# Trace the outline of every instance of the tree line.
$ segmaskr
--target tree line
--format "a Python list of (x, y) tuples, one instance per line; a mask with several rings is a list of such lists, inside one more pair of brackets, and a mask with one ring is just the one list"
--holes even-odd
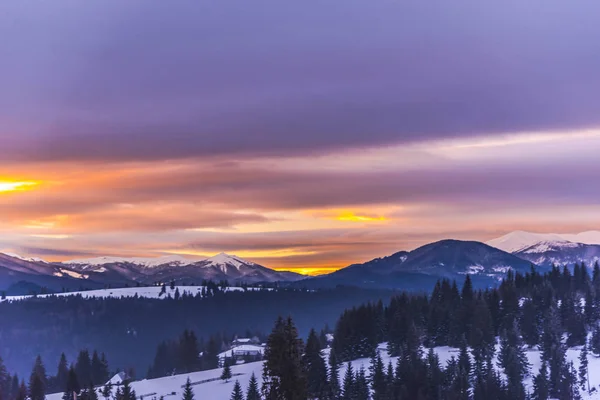
[[(509, 272), (496, 289), (474, 290), (468, 274), (460, 290), (456, 282), (440, 280), (430, 295), (401, 293), (385, 305), (381, 302), (369, 303), (345, 311), (338, 320), (327, 366), (314, 331), (310, 334), (305, 346), (299, 337), (291, 319), (279, 319), (267, 341), (260, 399), (304, 400), (309, 399), (332, 400), (518, 400), (579, 399), (582, 391), (590, 391), (588, 364), (590, 353), (600, 357), (600, 267), (596, 263), (591, 276), (585, 264), (576, 264), (573, 269), (553, 267), (549, 272), (542, 274), (532, 267), (530, 272), (523, 274)], [(371, 357), (370, 369), (354, 371), (349, 362), (342, 378), (339, 373), (340, 366), (349, 360)], [(433, 348), (439, 346), (450, 346), (458, 349), (458, 354), (442, 366)], [(541, 357), (541, 369), (533, 371), (527, 357), (526, 349), (539, 349)], [(387, 352), (398, 359), (385, 366), (377, 346), (387, 341)], [(578, 370), (566, 356), (567, 348), (580, 346)], [(236, 385), (231, 399), (244, 399), (243, 389)], [(533, 387), (527, 392), (524, 382), (527, 377), (533, 377)], [(591, 340), (587, 340), (587, 332), (593, 332)]]
[[(27, 385), (24, 379), (20, 380), (18, 375), (9, 373), (1, 357), (0, 359), (0, 400), (44, 400), (46, 394), (51, 393), (69, 391), (75, 387), (79, 393), (81, 387), (88, 388), (98, 384), (105, 384), (109, 378), (109, 366), (105, 355), (94, 350), (91, 356), (89, 350), (81, 350), (75, 362), (69, 364), (64, 352), (61, 356), (54, 375), (49, 375), (40, 355), (37, 357), (33, 367)], [(72, 396), (65, 400), (73, 400)]]

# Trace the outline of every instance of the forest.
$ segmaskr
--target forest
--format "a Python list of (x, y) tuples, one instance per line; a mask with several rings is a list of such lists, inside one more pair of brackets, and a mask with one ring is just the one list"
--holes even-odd
[[(335, 324), (333, 343), (328, 347), (316, 330), (311, 329), (305, 342), (292, 317), (279, 317), (267, 338), (261, 386), (253, 380), (247, 389), (235, 384), (231, 399), (342, 400), (510, 400), (580, 399), (580, 393), (592, 390), (588, 382), (588, 358), (600, 355), (600, 267), (594, 266), (591, 275), (586, 266), (577, 264), (573, 269), (554, 267), (544, 275), (532, 268), (526, 275), (510, 272), (497, 288), (475, 290), (468, 274), (459, 289), (458, 283), (445, 280), (438, 281), (430, 295), (401, 293), (387, 300), (371, 300), (343, 311)], [(106, 378), (106, 357), (95, 352), (91, 357), (84, 350), (68, 372), (62, 356), (55, 377), (40, 372), (41, 358), (36, 359), (28, 385), (4, 371), (2, 392), (10, 400), (21, 400), (24, 389), (31, 399), (40, 387), (51, 388), (50, 382), (74, 390), (67, 377), (72, 375), (77, 382), (102, 374)], [(214, 357), (203, 352), (175, 351), (173, 361), (178, 371), (161, 368), (160, 360), (161, 346), (168, 346), (164, 341), (156, 351), (150, 374), (160, 376), (202, 369), (202, 357)], [(360, 358), (371, 358), (369, 370), (353, 370), (350, 363), (342, 377), (338, 373), (341, 364)], [(173, 348), (181, 350), (190, 345), (197, 346), (198, 342), (194, 331), (183, 331)], [(440, 346), (458, 348), (457, 354), (443, 366), (433, 349)], [(532, 370), (525, 355), (528, 348), (540, 349), (542, 364), (539, 370)], [(387, 342), (387, 351), (398, 360), (385, 366), (377, 346)], [(566, 357), (567, 348), (580, 348), (578, 370)], [(76, 390), (88, 397), (91, 392), (78, 382)], [(533, 376), (533, 388), (525, 388), (524, 380)], [(226, 365), (223, 375), (228, 378)]]
[(389, 300), (394, 292), (339, 287), (335, 289), (313, 291), (285, 289), (276, 290), (224, 292), (220, 290), (208, 291), (209, 295), (205, 297), (184, 294), (177, 298), (156, 299), (138, 298), (103, 298), (85, 299), (80, 296), (37, 298), (14, 302), (0, 302), (0, 355), (9, 370), (22, 376), (29, 373), (36, 357), (40, 355), (46, 364), (54, 367), (59, 362), (61, 353), (65, 353), (68, 359), (75, 359), (82, 349), (94, 350), (104, 353), (110, 361), (112, 370), (130, 371), (134, 377), (144, 378), (153, 361), (158, 345), (165, 341), (178, 340), (185, 330), (193, 331), (200, 342), (209, 343), (211, 336), (217, 340), (219, 350), (235, 336), (266, 336), (278, 315), (289, 315), (293, 317), (302, 335), (306, 336), (312, 327), (334, 326), (337, 319), (344, 309), (370, 301)]

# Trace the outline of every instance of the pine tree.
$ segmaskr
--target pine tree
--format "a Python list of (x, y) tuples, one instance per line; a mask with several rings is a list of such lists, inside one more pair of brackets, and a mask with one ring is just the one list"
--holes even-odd
[(307, 380), (307, 386), (308, 398), (313, 399), (325, 399), (328, 390), (327, 373), (327, 368), (321, 354), (321, 346), (315, 330), (312, 329), (307, 340), (305, 351), (305, 353), (302, 358)]
[(291, 318), (284, 320), (280, 317), (276, 322), (274, 328), (267, 341), (267, 345), (265, 349), (263, 369), (263, 384), (262, 391), (266, 400), (276, 399), (297, 400), (304, 400), (307, 398), (306, 389), (306, 378), (302, 364), (303, 342), (299, 339), (297, 330)]
[(595, 326), (593, 332), (591, 340), (590, 347), (592, 351), (592, 353), (598, 356), (600, 356), (600, 326)]
[(354, 400), (369, 400), (370, 395), (368, 382), (365, 373), (364, 369), (361, 367), (356, 375), (355, 382), (355, 391)]
[(88, 400), (98, 400), (98, 396), (92, 383), (89, 384), (87, 391), (87, 396)]
[(341, 400), (353, 400), (356, 393), (355, 384), (355, 378), (353, 369), (352, 364), (348, 361), (346, 372), (344, 376), (342, 389)]
[(73, 365), (71, 366), (68, 372), (68, 376), (66, 385), (64, 388), (63, 400), (71, 400), (79, 395), (81, 389), (76, 372)]
[(57, 391), (63, 391), (67, 384), (69, 372), (69, 369), (65, 354), (62, 352), (60, 359), (57, 369), (56, 380)]
[(32, 374), (29, 384), (29, 398), (32, 400), (45, 400), (45, 389), (42, 381), (39, 375)]
[(225, 362), (225, 364), (220, 378), (226, 382), (228, 382), (232, 377), (232, 373), (231, 368), (228, 362)]
[(587, 384), (587, 391), (590, 392), (590, 387), (588, 377), (589, 376), (588, 371), (588, 356), (587, 343), (582, 346), (581, 352), (579, 358), (580, 365), (579, 366), (579, 382), (581, 386), (582, 390), (586, 390), (586, 382)]
[(383, 362), (381, 356), (378, 351), (375, 356), (372, 358), (370, 367), (371, 379), (371, 388), (373, 392), (373, 400), (385, 400), (386, 393), (387, 387), (386, 379)]
[(0, 356), (0, 397), (4, 396), (8, 397), (9, 387), (10, 381), (11, 383), (11, 378), (7, 371), (2, 358)]
[(21, 381), (16, 399), (14, 400), (26, 400), (27, 398), (27, 388), (24, 381)]
[(231, 400), (244, 400), (244, 398), (241, 386), (239, 382), (239, 381), (236, 380), (233, 391), (231, 396)]
[(329, 395), (331, 399), (338, 399), (340, 395), (341, 389), (339, 379), (339, 367), (335, 353), (334, 349), (331, 348), (328, 361), (329, 365)]
[(129, 380), (125, 380), (122, 387), (117, 390), (117, 393), (115, 397), (115, 400), (136, 400), (136, 395), (135, 391), (131, 388)]
[(506, 377), (507, 375), (508, 390), (510, 397), (514, 399), (524, 400), (526, 396), (525, 389), (523, 385), (524, 378), (528, 375), (529, 367), (527, 356), (524, 350), (522, 342), (516, 325), (509, 331), (504, 331), (501, 340), (501, 346), (499, 356), (499, 364), (504, 370)]
[(78, 378), (80, 382), (88, 382), (92, 380), (92, 371), (90, 355), (88, 350), (82, 350), (79, 354), (76, 361), (75, 368)]
[(548, 374), (547, 365), (545, 361), (543, 361), (539, 373), (535, 377), (533, 381), (533, 387), (532, 400), (549, 400), (549, 379)]
[(102, 398), (103, 396), (105, 400), (109, 400), (112, 394), (112, 385), (109, 381), (103, 388), (101, 392)]
[(192, 388), (191, 382), (189, 376), (184, 387), (182, 400), (194, 400), (194, 392)]
[(261, 400), (260, 395), (258, 387), (258, 383), (256, 377), (254, 373), (252, 373), (249, 383), (249, 384), (246, 396), (246, 400)]
[(35, 362), (30, 378), (29, 385), (29, 396), (31, 400), (44, 400), (47, 386), (47, 377), (45, 368), (40, 356), (38, 355)]

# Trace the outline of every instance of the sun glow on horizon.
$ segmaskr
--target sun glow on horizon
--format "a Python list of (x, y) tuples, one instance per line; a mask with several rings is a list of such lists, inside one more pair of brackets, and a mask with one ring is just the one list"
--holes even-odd
[(31, 187), (36, 186), (40, 183), (32, 181), (0, 181), (0, 193), (12, 192), (19, 191), (23, 191), (31, 189)]
[(336, 219), (340, 221), (357, 222), (378, 222), (387, 221), (387, 218), (383, 216), (376, 216), (362, 215), (356, 214), (352, 212), (345, 212), (336, 216)]

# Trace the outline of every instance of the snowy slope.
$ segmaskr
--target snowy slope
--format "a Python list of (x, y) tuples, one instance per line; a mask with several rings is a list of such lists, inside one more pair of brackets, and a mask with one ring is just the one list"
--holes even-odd
[(513, 253), (541, 242), (563, 242), (567, 240), (557, 234), (544, 234), (521, 231), (515, 231), (501, 237), (486, 242), (487, 245), (503, 250), (510, 253)]
[(542, 267), (550, 267), (553, 265), (572, 265), (583, 262), (589, 266), (600, 259), (600, 244), (591, 243), (595, 241), (600, 242), (600, 232), (586, 232), (578, 234), (544, 234), (516, 231), (499, 238), (487, 242), (488, 245), (510, 252), (516, 256)]
[(566, 242), (579, 243), (591, 245), (600, 245), (600, 231), (590, 231), (574, 234), (535, 233), (522, 231), (515, 231), (485, 243), (489, 245), (505, 251), (513, 253), (543, 242)]
[(172, 255), (170, 256), (154, 257), (149, 258), (137, 257), (114, 257), (108, 256), (86, 259), (76, 259), (63, 262), (62, 264), (83, 266), (83, 268), (94, 266), (101, 266), (106, 264), (121, 263), (130, 263), (145, 267), (156, 267), (162, 265), (188, 265), (195, 262), (203, 260), (205, 258), (199, 258), (191, 259), (177, 255)]
[[(156, 286), (150, 287), (137, 287), (93, 290), (77, 292), (70, 292), (42, 295), (37, 295), (38, 299), (50, 296), (73, 296), (80, 295), (84, 298), (124, 298), (137, 296), (143, 298), (156, 299), (173, 297), (177, 289), (182, 296), (185, 292), (193, 296), (202, 291), (203, 286), (175, 286), (175, 289), (171, 289), (168, 285), (166, 288), (166, 294), (159, 296), (162, 287)], [(7, 296), (5, 301), (13, 301), (26, 299), (33, 296)], [(240, 291), (245, 290), (240, 287), (227, 287), (224, 291)], [(259, 288), (248, 288), (248, 290), (267, 290)]]
[(34, 257), (27, 257), (19, 255), (14, 253), (8, 252), (4, 252), (1, 254), (3, 254), (10, 257), (19, 259), (25, 261), (34, 262), (47, 263), (46, 261), (40, 258)]
[[(166, 377), (157, 379), (136, 381), (132, 383), (132, 388), (136, 391), (137, 397), (142, 396), (146, 399), (157, 399), (161, 396), (169, 400), (179, 400), (182, 396), (183, 386), (188, 378), (191, 380), (196, 398), (216, 400), (229, 400), (231, 395), (235, 381), (239, 380), (245, 393), (252, 373), (254, 373), (260, 385), (262, 384), (262, 362), (237, 365), (232, 367), (233, 379), (226, 383), (219, 378), (223, 369), (218, 369)], [(589, 371), (591, 387), (598, 387), (600, 383), (600, 358), (589, 356)], [(439, 347), (435, 349), (439, 357), (441, 365), (445, 366), (452, 356), (458, 357), (458, 349), (446, 347)], [(537, 374), (541, 364), (539, 351), (528, 351), (528, 358), (531, 365), (531, 375)], [(368, 376), (370, 359), (359, 359), (352, 362), (353, 369), (356, 371), (363, 367)], [(397, 358), (388, 356), (385, 344), (381, 344), (379, 348), (385, 366), (391, 360), (395, 366)], [(576, 369), (579, 365), (579, 349), (570, 349), (567, 353), (568, 361), (573, 361)], [(592, 394), (582, 393), (582, 400), (600, 400), (600, 395), (598, 391)], [(47, 395), (47, 400), (58, 400), (62, 399), (62, 393)], [(347, 367), (345, 363), (340, 368), (340, 381), (342, 381)], [(527, 390), (532, 390), (532, 381), (531, 377), (525, 381)], [(328, 350), (324, 350), (325, 360), (328, 356)]]

